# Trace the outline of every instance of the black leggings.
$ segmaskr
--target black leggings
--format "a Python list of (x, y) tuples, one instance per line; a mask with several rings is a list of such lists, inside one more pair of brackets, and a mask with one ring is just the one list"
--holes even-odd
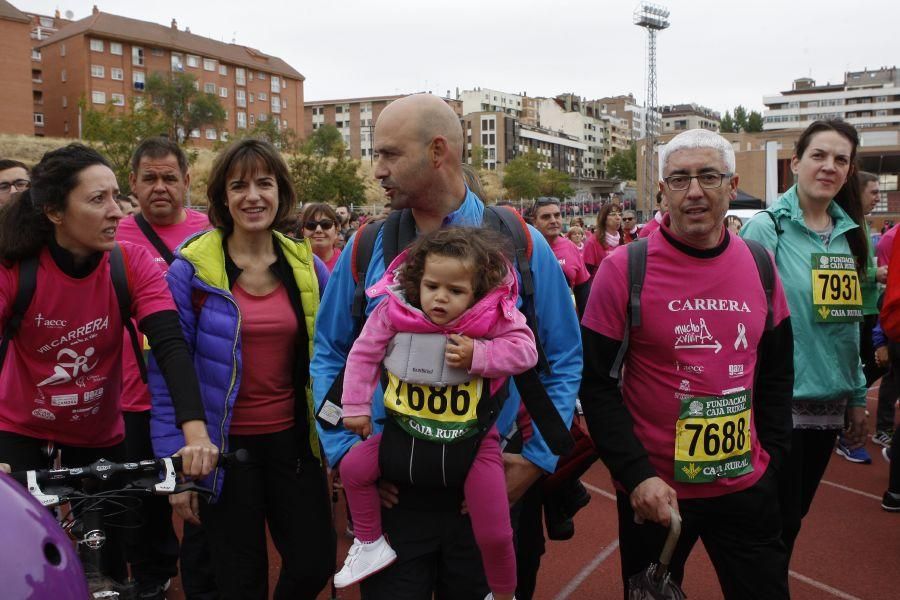
[[(48, 441), (12, 433), (0, 431), (0, 461), (10, 464), (12, 471), (39, 469), (48, 468), (49, 462), (44, 450)], [(120, 526), (128, 524), (121, 518), (105, 516), (104, 521), (107, 539), (101, 551), (100, 567), (102, 574), (124, 584), (127, 578), (127, 571), (124, 556), (124, 531)], [(113, 446), (98, 448), (79, 447), (56, 444), (56, 448), (60, 451), (61, 464), (65, 467), (78, 467), (85, 466), (101, 458), (116, 462), (122, 462), (125, 458), (124, 442)], [(100, 489), (114, 489), (120, 486), (114, 481), (99, 484)], [(120, 511), (115, 507), (105, 507), (105, 513)], [(86, 564), (86, 569), (91, 576), (90, 567)]]

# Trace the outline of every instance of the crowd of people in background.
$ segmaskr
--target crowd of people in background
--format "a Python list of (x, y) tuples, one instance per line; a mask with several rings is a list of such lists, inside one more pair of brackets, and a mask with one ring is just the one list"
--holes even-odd
[[(49, 441), (62, 448), (61, 464), (80, 467), (101, 457), (121, 461), (180, 454), (185, 475), (212, 491), (209, 500), (190, 492), (142, 501), (139, 525), (111, 535), (104, 549), (104, 576), (133, 581), (142, 598), (161, 598), (179, 572), (187, 598), (264, 598), (269, 595), (268, 534), (281, 558), (274, 598), (315, 598), (333, 577), (338, 588), (360, 583), (364, 598), (532, 599), (546, 540), (573, 536), (572, 517), (590, 498), (579, 477), (599, 455), (614, 478), (624, 587), (654, 560), (676, 514), (683, 527), (669, 570), (678, 585), (696, 540), (704, 541), (726, 598), (787, 598), (790, 556), (833, 452), (854, 463), (869, 463), (866, 390), (881, 379), (873, 440), (891, 460), (900, 363), (900, 253), (892, 253), (896, 228), (882, 230), (876, 249), (866, 221), (878, 198), (878, 179), (857, 169), (858, 133), (843, 120), (816, 121), (800, 136), (790, 165), (797, 183), (748, 222), (726, 214), (740, 182), (731, 145), (716, 133), (691, 129), (661, 148), (657, 211), (643, 224), (617, 200), (601, 204), (596, 218), (566, 214), (558, 198), (540, 198), (522, 215), (509, 206), (485, 206), (477, 179), (461, 162), (463, 139), (458, 118), (441, 99), (423, 93), (396, 100), (383, 110), (375, 126), (375, 174), (390, 202), (367, 219), (347, 205), (319, 202), (298, 207), (285, 161), (270, 143), (246, 138), (219, 152), (208, 178), (206, 212), (185, 206), (192, 175), (184, 151), (165, 137), (143, 140), (134, 151), (126, 196), (105, 157), (77, 143), (48, 152), (35, 166), (0, 159), (0, 468), (6, 472), (47, 467), (41, 448)], [(340, 570), (329, 489), (342, 470), (355, 539)], [(892, 461), (882, 508), (900, 513), (900, 461)], [(237, 447), (248, 450), (248, 461), (224, 469), (217, 456)], [(180, 540), (172, 527), (173, 510), (186, 524)], [(117, 280), (120, 267), (127, 273), (127, 306)], [(578, 454), (575, 440), (587, 441), (589, 459)], [(29, 276), (39, 293), (22, 299)]]

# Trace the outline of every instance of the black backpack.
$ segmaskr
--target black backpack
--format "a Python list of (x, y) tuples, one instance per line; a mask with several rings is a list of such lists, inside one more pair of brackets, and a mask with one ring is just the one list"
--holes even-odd
[[(18, 282), (18, 289), (12, 307), (12, 314), (5, 324), (0, 345), (0, 371), (2, 368), (10, 340), (15, 337), (19, 330), (25, 313), (30, 305), (36, 291), (39, 256), (34, 256), (22, 260), (19, 265)], [(116, 243), (109, 256), (110, 266), (110, 274), (124, 328), (128, 331), (132, 346), (140, 372), (142, 381), (147, 382), (146, 366), (131, 316), (131, 295), (128, 285), (126, 260), (120, 244)]]
[[(628, 279), (629, 301), (626, 313), (624, 336), (610, 373), (611, 377), (619, 379), (622, 365), (628, 348), (631, 328), (641, 327), (641, 297), (647, 261), (647, 248), (648, 238), (641, 238), (627, 245), (626, 250), (628, 254)], [(772, 260), (764, 246), (755, 240), (743, 239), (746, 245), (752, 253), (767, 300), (767, 313), (765, 327), (766, 332), (774, 327), (773, 318), (772, 298), (775, 282), (775, 271)]]

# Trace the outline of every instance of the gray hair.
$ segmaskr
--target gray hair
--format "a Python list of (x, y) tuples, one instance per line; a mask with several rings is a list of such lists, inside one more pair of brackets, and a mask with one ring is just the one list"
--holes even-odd
[(669, 155), (679, 150), (707, 148), (716, 150), (724, 161), (729, 172), (735, 172), (735, 154), (730, 142), (717, 133), (704, 129), (693, 129), (680, 133), (659, 149), (659, 176), (662, 180)]

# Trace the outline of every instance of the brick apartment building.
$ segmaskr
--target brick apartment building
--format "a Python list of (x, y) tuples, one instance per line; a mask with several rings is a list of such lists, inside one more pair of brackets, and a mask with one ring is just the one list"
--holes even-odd
[(91, 107), (102, 110), (109, 105), (125, 107), (132, 97), (142, 98), (146, 79), (152, 73), (184, 72), (196, 76), (200, 90), (217, 96), (227, 112), (225, 124), (217, 129), (212, 127), (186, 132), (194, 144), (206, 146), (227, 138), (229, 132), (253, 127), (258, 122), (272, 119), (281, 127), (302, 131), (304, 77), (284, 61), (248, 47), (220, 42), (179, 29), (174, 18), (170, 27), (101, 12), (95, 8), (91, 16), (62, 26), (59, 31), (36, 45), (41, 65), (41, 109), (44, 136), (80, 137), (79, 101), (83, 98)]
[(3, 83), (0, 87), (0, 106), (4, 107), (0, 113), (0, 133), (32, 135), (34, 132), (32, 109), (32, 73), (30, 53), (31, 41), (31, 18), (4, 0), (0, 0), (0, 70), (3, 74)]
[[(404, 95), (393, 95), (331, 100), (311, 101), (305, 103), (304, 125), (302, 131), (304, 138), (308, 138), (313, 131), (326, 124), (335, 126), (341, 132), (349, 157), (359, 160), (373, 160), (373, 145), (374, 125), (382, 110), (394, 100), (404, 97)], [(462, 102), (443, 98), (460, 117), (462, 114)]]

